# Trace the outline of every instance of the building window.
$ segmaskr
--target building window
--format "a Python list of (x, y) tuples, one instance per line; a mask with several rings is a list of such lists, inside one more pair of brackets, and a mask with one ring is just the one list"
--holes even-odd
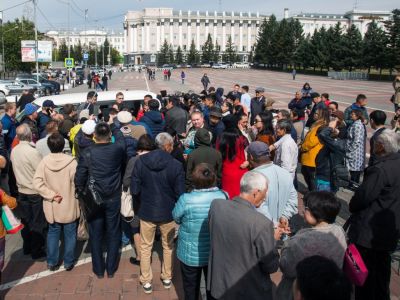
[(242, 51), (246, 52), (246, 46), (242, 46)]

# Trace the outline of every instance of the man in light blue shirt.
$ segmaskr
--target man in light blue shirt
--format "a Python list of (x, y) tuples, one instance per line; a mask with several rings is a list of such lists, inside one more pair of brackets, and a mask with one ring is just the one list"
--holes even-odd
[(242, 90), (241, 101), (240, 101), (242, 105), (246, 107), (248, 114), (250, 114), (251, 108), (251, 97), (249, 93), (248, 94), (249, 88), (248, 86), (242, 86)]
[(269, 182), (269, 190), (266, 200), (257, 210), (263, 214), (276, 224), (278, 223), (284, 227), (288, 227), (288, 222), (292, 216), (298, 212), (298, 196), (293, 184), (293, 178), (288, 171), (274, 164), (270, 159), (270, 152), (267, 144), (258, 141), (256, 142), (251, 142), (247, 149), (248, 159), (253, 172), (260, 172), (268, 178)]

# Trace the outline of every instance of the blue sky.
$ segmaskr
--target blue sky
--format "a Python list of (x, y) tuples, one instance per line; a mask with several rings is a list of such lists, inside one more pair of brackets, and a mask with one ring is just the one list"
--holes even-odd
[[(129, 10), (140, 10), (146, 7), (171, 7), (177, 10), (187, 10), (230, 11), (259, 12), (265, 14), (274, 14), (280, 19), (283, 15), (283, 10), (285, 7), (289, 8), (291, 14), (303, 12), (343, 13), (352, 9), (357, 2), (357, 9), (364, 10), (391, 10), (395, 8), (400, 8), (400, 2), (397, 0), (337, 0), (333, 1), (319, 0), (245, 0), (247, 1), (228, 0), (171, 0), (165, 1), (159, 0), (38, 0), (38, 4), (40, 11), (38, 13), (38, 24), (40, 30), (55, 30), (66, 29), (68, 25), (67, 2), (70, 1), (71, 5), (70, 16), (70, 28), (80, 30), (85, 29), (84, 14), (84, 10), (88, 8), (88, 18), (87, 29), (104, 28), (122, 30), (123, 14)], [(7, 20), (23, 16), (33, 17), (33, 11), (31, 3), (12, 9), (8, 10), (4, 12), (4, 19)], [(0, 0), (0, 10), (2, 10), (27, 0)]]

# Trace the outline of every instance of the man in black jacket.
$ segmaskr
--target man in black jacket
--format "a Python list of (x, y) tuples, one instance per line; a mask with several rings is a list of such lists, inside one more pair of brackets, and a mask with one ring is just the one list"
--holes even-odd
[(175, 130), (177, 134), (181, 136), (185, 134), (186, 132), (186, 128), (188, 117), (188, 112), (183, 109), (179, 106), (180, 102), (179, 98), (174, 97), (170, 97), (167, 101), (168, 101), (166, 108), (168, 109), (166, 113), (165, 114), (165, 119), (166, 127), (167, 129), (171, 128)]
[(141, 156), (136, 162), (132, 173), (131, 192), (134, 199), (140, 199), (140, 207), (138, 211), (138, 215), (140, 219), (140, 228), (141, 242), (140, 281), (143, 287), (145, 293), (152, 293), (152, 285), (151, 256), (156, 228), (160, 227), (163, 250), (163, 257), (161, 277), (164, 288), (168, 289), (171, 287), (172, 271), (172, 263), (173, 241), (175, 234), (175, 223), (172, 216), (172, 211), (178, 198), (185, 192), (185, 177), (183, 168), (181, 163), (174, 159), (170, 154), (173, 149), (173, 138), (167, 133), (161, 133), (156, 136), (156, 143), (159, 149), (150, 152)]
[[(93, 217), (88, 220), (93, 272), (100, 278), (104, 278), (104, 271), (106, 270), (109, 278), (112, 278), (118, 267), (118, 263), (119, 249), (121, 237), (120, 220), (120, 215), (122, 184), (121, 176), (124, 168), (125, 156), (125, 142), (121, 131), (112, 123), (113, 131), (107, 123), (100, 123), (96, 125), (94, 134), (96, 142), (95, 144), (86, 148), (80, 156), (75, 176), (75, 184), (77, 191), (82, 190), (88, 183), (89, 173), (95, 181), (95, 189), (100, 195), (103, 202), (99, 211)], [(104, 260), (102, 248), (102, 241), (104, 234), (104, 227), (106, 228), (107, 258)], [(112, 133), (115, 138), (115, 142), (111, 144), (111, 139)]]
[(322, 100), (319, 94), (320, 93), (311, 93), (311, 98), (314, 104), (309, 114), (308, 119), (305, 126), (311, 128), (312, 124), (316, 121), (314, 118), (314, 116), (316, 112), (319, 108), (326, 108), (326, 106), (324, 102)]
[(373, 165), (376, 159), (376, 156), (372, 150), (374, 149), (374, 144), (377, 137), (381, 134), (384, 129), (385, 131), (385, 124), (387, 116), (386, 115), (383, 111), (379, 110), (376, 110), (370, 113), (370, 122), (371, 128), (375, 130), (373, 134), (370, 139), (370, 156), (369, 160), (368, 165), (369, 166)]
[(355, 300), (367, 299), (372, 300), (390, 300), (390, 294), (391, 258), (390, 254), (396, 249), (400, 234), (400, 153), (400, 136), (395, 132), (385, 129), (375, 140), (373, 151), (377, 158), (373, 165), (366, 169), (363, 183), (356, 191), (349, 204), (349, 209), (351, 213), (348, 236), (351, 242), (356, 244), (369, 272), (364, 286), (355, 288)]
[(252, 98), (251, 101), (251, 117), (250, 124), (253, 125), (255, 117), (265, 109), (266, 100), (264, 95), (265, 89), (261, 87), (257, 87), (255, 91), (256, 95), (256, 97)]

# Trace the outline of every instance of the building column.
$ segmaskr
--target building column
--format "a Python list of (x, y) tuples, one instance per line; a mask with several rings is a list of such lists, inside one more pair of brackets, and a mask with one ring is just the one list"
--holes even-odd
[(234, 27), (235, 25), (234, 21), (231, 21), (230, 24), (231, 34), (230, 32), (232, 43), (235, 43), (234, 29), (235, 29)]
[[(213, 24), (213, 37), (214, 41), (215, 41), (219, 40), (217, 38), (217, 28), (218, 24), (217, 21), (214, 21)], [(222, 41), (218, 41), (220, 45), (221, 42)]]
[(209, 20), (206, 20), (205, 25), (205, 38), (207, 41), (207, 39), (209, 32)]
[(190, 20), (188, 20), (187, 27), (187, 51), (189, 51), (191, 44), (192, 40), (191, 29), (191, 24)]
[(128, 48), (129, 43), (127, 43), (128, 39), (128, 29), (126, 26), (124, 29), (124, 43), (123, 43), (125, 47), (124, 50), (124, 52), (128, 53), (129, 51), (129, 46)]
[(182, 21), (180, 18), (179, 22), (178, 27), (179, 25), (178, 35), (179, 33), (179, 45), (182, 51), (183, 51), (183, 34), (182, 25)]
[(169, 26), (170, 43), (170, 44), (174, 45), (174, 41), (173, 30), (173, 19), (170, 19)]
[(136, 24), (132, 25), (133, 27), (132, 44), (131, 51), (133, 52), (137, 52), (138, 50), (138, 46), (137, 29), (137, 25)]
[(239, 52), (242, 51), (243, 47), (243, 25), (242, 21), (240, 21), (239, 26), (239, 48), (238, 50)]
[(150, 23), (146, 23), (146, 51), (149, 52), (150, 50)]
[[(160, 44), (163, 45), (165, 38), (165, 23), (163, 18), (161, 21), (161, 34), (160, 38), (161, 36)], [(160, 47), (161, 49), (161, 46)]]
[(160, 23), (161, 22), (157, 21), (156, 34), (156, 50), (157, 52), (160, 51)]
[(248, 21), (247, 28), (247, 52), (250, 52), (251, 50), (252, 45), (251, 42), (251, 21)]
[(199, 52), (201, 50), (200, 45), (200, 22), (201, 21), (197, 20), (196, 25), (196, 48)]
[(145, 51), (145, 44), (146, 46), (145, 41), (146, 43), (145, 37), (145, 33), (144, 22), (141, 27), (141, 34), (142, 38), (141, 43), (141, 52)]
[(224, 20), (222, 23), (222, 51), (225, 51), (226, 49), (226, 24)]

